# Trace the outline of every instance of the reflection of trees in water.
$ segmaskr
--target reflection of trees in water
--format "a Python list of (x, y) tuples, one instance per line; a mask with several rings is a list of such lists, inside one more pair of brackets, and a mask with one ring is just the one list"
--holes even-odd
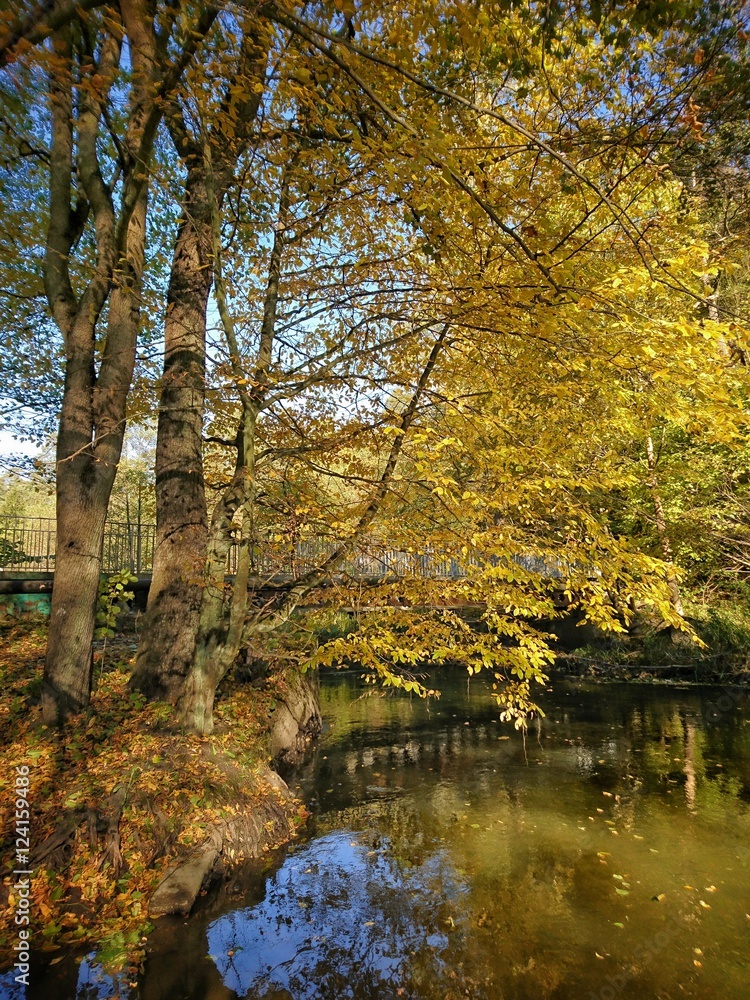
[(446, 917), (467, 890), (439, 850), (426, 857), (422, 864), (404, 867), (384, 845), (375, 848), (348, 830), (322, 837), (288, 860), (268, 883), (266, 897), (258, 906), (222, 916), (208, 928), (209, 947), (226, 986), (243, 996), (266, 996), (267, 989), (286, 990), (297, 1000), (321, 1000), (335, 997), (378, 998), (395, 996), (397, 987), (411, 988), (411, 970), (417, 955), (427, 964), (436, 983), (448, 973), (441, 955), (447, 947)]
[(640, 769), (644, 794), (665, 793), (681, 789), (688, 812), (695, 815), (704, 814), (715, 819), (737, 817), (744, 812), (743, 800), (750, 796), (750, 773), (748, 769), (748, 748), (750, 733), (731, 720), (725, 720), (723, 727), (707, 725), (701, 713), (695, 711), (695, 707), (672, 706), (668, 712), (660, 705), (644, 712), (644, 731), (638, 758), (634, 762), (633, 769)]
[[(515, 803), (507, 793), (499, 795), (491, 809), (468, 813), (461, 790), (438, 785), (431, 802), (443, 818), (443, 823), (432, 824), (431, 836), (424, 835), (425, 817), (417, 803), (407, 798), (355, 806), (326, 817), (325, 825), (334, 830), (346, 826), (357, 830), (357, 840), (369, 850), (382, 852), (399, 871), (421, 879), (438, 851), (442, 856), (453, 878), (466, 879), (465, 889), (449, 901), (439, 878), (422, 883), (445, 916), (441, 929), (448, 938), (441, 956), (441, 988), (449, 992), (429, 991), (436, 977), (435, 954), (418, 950), (411, 958), (412, 982), (420, 997), (463, 995), (469, 988), (473, 997), (538, 997), (565, 980), (573, 963), (581, 957), (571, 947), (567, 930), (574, 918), (571, 900), (579, 865), (590, 865), (590, 857), (582, 861), (578, 848), (561, 839), (553, 843), (522, 843), (533, 820), (520, 803)], [(481, 820), (482, 834), (477, 834), (469, 820)]]
[[(255, 997), (290, 994), (297, 1000), (412, 998), (446, 1000), (470, 995), (480, 1000), (541, 996), (565, 980), (575, 956), (555, 927), (569, 927), (572, 915), (569, 897), (575, 876), (575, 865), (548, 850), (529, 850), (522, 870), (515, 866), (510, 878), (473, 878), (473, 872), (462, 870), (453, 845), (413, 845), (415, 807), (402, 801), (381, 804), (381, 820), (391, 833), (388, 838), (375, 828), (353, 834), (350, 829), (327, 834), (290, 858), (268, 884), (265, 899), (258, 906), (226, 914), (213, 923), (208, 931), (209, 947), (225, 985), (242, 996)], [(350, 818), (372, 822), (372, 811), (346, 810)]]
[[(497, 740), (509, 732), (459, 699), (427, 718), (422, 705), (383, 699), (341, 705), (346, 719), (336, 737), (322, 747), (311, 773), (324, 810), (316, 819), (318, 834), (349, 829), (374, 868), (364, 895), (354, 908), (373, 936), (346, 938), (347, 954), (325, 947), (307, 973), (327, 985), (310, 996), (395, 997), (397, 988), (420, 1000), (466, 996), (521, 1000), (543, 996), (585, 995), (598, 969), (590, 969), (593, 952), (621, 948), (617, 961), (630, 970), (639, 939), (656, 934), (670, 906), (689, 907), (681, 917), (698, 919), (682, 889), (686, 873), (705, 857), (724, 870), (737, 862), (727, 844), (750, 820), (745, 807), (748, 729), (730, 722), (721, 730), (707, 725), (698, 693), (666, 697), (650, 688), (637, 692), (598, 688), (552, 704), (538, 741), (527, 739), (528, 766), (519, 740)], [(664, 985), (662, 965), (655, 963), (628, 973), (643, 995), (655, 995)], [(616, 896), (613, 875), (634, 872), (630, 896)], [(376, 942), (383, 941), (393, 962), (387, 981), (378, 978), (384, 957)], [(669, 903), (656, 908), (650, 894), (668, 889)], [(374, 706), (376, 723), (368, 728), (370, 705)], [(598, 850), (615, 852), (608, 863)], [(463, 887), (452, 896), (446, 885)], [(341, 986), (338, 976), (356, 985)]]

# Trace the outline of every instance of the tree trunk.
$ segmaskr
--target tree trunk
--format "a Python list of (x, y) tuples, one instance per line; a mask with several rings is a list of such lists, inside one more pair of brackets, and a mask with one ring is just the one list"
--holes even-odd
[[(247, 606), (252, 537), (249, 509), (254, 499), (254, 475), (251, 456), (247, 461), (243, 456), (253, 454), (255, 415), (245, 413), (240, 430), (244, 444), (238, 448), (237, 470), (232, 484), (225, 490), (212, 519), (205, 587), (202, 596), (200, 616), (195, 646), (195, 654), (178, 703), (178, 715), (181, 725), (189, 731), (205, 734), (213, 732), (213, 702), (216, 688), (236, 659), (241, 644)], [(227, 558), (232, 542), (232, 524), (238, 509), (244, 514), (238, 549), (237, 566), (232, 587), (225, 585)]]
[[(204, 150), (205, 173), (211, 213), (211, 243), (218, 310), (221, 318), (241, 409), (236, 436), (237, 457), (233, 479), (223, 492), (213, 514), (195, 655), (178, 704), (178, 715), (181, 725), (189, 731), (205, 734), (213, 732), (213, 702), (216, 688), (237, 657), (241, 643), (247, 608), (252, 539), (251, 511), (255, 501), (255, 439), (257, 418), (264, 398), (275, 330), (282, 256), (285, 244), (285, 224), (289, 203), (289, 171), (285, 172), (281, 190), (277, 225), (274, 232), (257, 356), (252, 378), (253, 389), (248, 389), (222, 271), (220, 199), (213, 171), (211, 149), (207, 145)], [(228, 555), (232, 544), (233, 524), (238, 513), (241, 519), (236, 572), (233, 584), (228, 587), (225, 581)]]
[(57, 530), (58, 544), (49, 627), (47, 653), (42, 692), (42, 709), (44, 721), (49, 725), (61, 724), (67, 716), (85, 709), (90, 698), (92, 667), (92, 645), (100, 571), (106, 502), (93, 505), (80, 495), (77, 475), (58, 476), (57, 497)]
[[(157, 37), (154, 7), (145, 0), (121, 0), (102, 22), (93, 22), (86, 46), (68, 24), (53, 34), (49, 54), (50, 129), (49, 214), (44, 266), (45, 289), (50, 310), (66, 343), (65, 379), (57, 447), (57, 533), (56, 564), (42, 702), (44, 722), (54, 725), (87, 705), (91, 686), (91, 652), (105, 518), (124, 437), (127, 398), (133, 375), (141, 308), (149, 168), (154, 141), (164, 105), (160, 92), (170, 93), (217, 13), (215, 8), (204, 9), (183, 47), (173, 53), (163, 74), (158, 63), (168, 38)], [(123, 40), (128, 44), (128, 91), (118, 90), (117, 105), (122, 110), (117, 197), (105, 179), (111, 172), (107, 145), (101, 138), (111, 130), (111, 92), (120, 74)], [(95, 249), (95, 267), (83, 266), (79, 289), (71, 278), (70, 259), (85, 229)]]
[(203, 468), (202, 428), (205, 394), (205, 355), (206, 313), (212, 278), (208, 254), (211, 237), (211, 223), (202, 164), (192, 165), (187, 178), (182, 208), (182, 217), (171, 270), (165, 328), (165, 355), (158, 423), (156, 457), (157, 530), (152, 581), (142, 635), (131, 684), (150, 698), (175, 702), (194, 655), (200, 611), (207, 541), (207, 517)]
[[(153, 574), (143, 632), (131, 685), (150, 698), (176, 702), (195, 654), (200, 619), (208, 533), (203, 463), (202, 426), (205, 404), (205, 359), (206, 313), (213, 276), (209, 256), (212, 245), (212, 199), (220, 206), (238, 161), (246, 148), (260, 102), (270, 42), (268, 28), (255, 21), (244, 34), (237, 73), (227, 85), (224, 109), (207, 130), (218, 166), (219, 180), (208, 197), (203, 147), (189, 130), (178, 107), (173, 108), (168, 120), (175, 148), (186, 159), (188, 170), (182, 202), (182, 216), (172, 263), (165, 328), (165, 355), (157, 434), (156, 467), (157, 527)], [(230, 134), (224, 133), (228, 121), (221, 115), (230, 113)]]

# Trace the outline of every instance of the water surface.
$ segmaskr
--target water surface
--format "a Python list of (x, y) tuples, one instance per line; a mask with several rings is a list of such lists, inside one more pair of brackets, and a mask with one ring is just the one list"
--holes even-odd
[(481, 677), (467, 684), (464, 674), (440, 677), (444, 697), (430, 705), (403, 697), (366, 697), (356, 674), (333, 674), (322, 684), (326, 729), (309, 761), (288, 778), (314, 811), (307, 838), (267, 859), (265, 872), (251, 865), (189, 921), (162, 920), (152, 938), (146, 972), (136, 990), (103, 976), (93, 959), (80, 968), (78, 997), (130, 996), (150, 1000), (246, 997), (250, 1000), (459, 1000), (509, 1000), (713, 997), (734, 1000), (750, 996), (750, 702), (745, 695), (711, 689), (672, 689), (642, 685), (557, 684), (543, 696), (547, 717), (525, 737), (502, 725)]

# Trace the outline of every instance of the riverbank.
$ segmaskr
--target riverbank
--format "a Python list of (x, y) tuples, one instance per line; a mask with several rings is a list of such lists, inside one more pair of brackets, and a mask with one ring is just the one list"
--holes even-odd
[(101, 962), (138, 969), (154, 914), (190, 910), (189, 892), (200, 890), (203, 876), (291, 840), (308, 815), (269, 765), (274, 736), (271, 720), (278, 705), (284, 708), (284, 682), (228, 686), (215, 706), (216, 730), (210, 738), (189, 736), (169, 730), (169, 706), (149, 703), (127, 689), (135, 640), (126, 636), (97, 653), (91, 709), (60, 733), (42, 725), (39, 704), (47, 624), (19, 620), (0, 625), (0, 681), (4, 694), (0, 714), (0, 730), (5, 734), (0, 749), (0, 847), (4, 876), (0, 890), (0, 969), (12, 966), (19, 896), (14, 876), (16, 843), (14, 778), (17, 768), (28, 768), (32, 880), (31, 927), (34, 947), (51, 953), (98, 947)]
[(581, 634), (581, 641), (576, 642), (575, 629), (568, 629), (558, 649), (557, 670), (570, 677), (606, 680), (672, 682), (750, 687), (750, 620), (742, 607), (734, 607), (728, 604), (712, 606), (693, 604), (686, 609), (686, 619), (693, 631), (694, 636), (665, 626), (657, 619), (641, 613), (625, 634), (605, 633), (587, 626)]

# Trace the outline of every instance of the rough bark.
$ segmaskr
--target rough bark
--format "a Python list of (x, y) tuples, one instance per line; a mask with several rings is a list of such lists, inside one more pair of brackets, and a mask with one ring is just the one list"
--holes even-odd
[[(87, 705), (91, 687), (91, 653), (105, 516), (123, 442), (127, 398), (132, 380), (140, 318), (149, 164), (163, 105), (162, 95), (173, 87), (200, 38), (211, 25), (215, 12), (204, 15), (178, 58), (170, 60), (163, 76), (158, 71), (166, 39), (156, 37), (154, 7), (145, 0), (122, 0), (109, 21), (98, 24), (99, 44), (94, 57), (90, 46), (74, 44), (76, 36), (69, 26), (54, 35), (50, 79), (51, 145), (49, 218), (44, 274), (48, 304), (65, 342), (65, 379), (57, 446), (57, 534), (56, 565), (42, 696), (43, 719), (47, 724), (58, 724)], [(123, 36), (129, 42), (129, 92), (124, 131), (121, 137), (117, 206), (102, 165), (108, 101), (118, 73)], [(88, 282), (80, 289), (74, 288), (68, 262), (88, 217), (97, 257)]]
[[(190, 133), (176, 105), (167, 118), (177, 152), (187, 156), (188, 171), (183, 195), (181, 223), (173, 257), (165, 331), (165, 355), (158, 424), (156, 458), (157, 535), (151, 590), (132, 685), (150, 698), (176, 702), (194, 658), (205, 584), (208, 532), (203, 463), (202, 423), (204, 414), (206, 313), (213, 277), (209, 256), (213, 245), (212, 205), (220, 206), (240, 158), (247, 146), (262, 95), (253, 84), (264, 80), (270, 39), (265, 28), (256, 25), (245, 35), (236, 77), (229, 81), (224, 102), (227, 120), (218, 115), (207, 138), (216, 167), (209, 196), (203, 147)], [(231, 138), (222, 131), (228, 120), (231, 126)], [(220, 575), (223, 583), (225, 562)]]
[[(247, 608), (251, 552), (251, 510), (255, 500), (255, 434), (257, 418), (265, 395), (274, 339), (282, 256), (285, 243), (284, 227), (289, 205), (288, 169), (285, 174), (280, 197), (278, 223), (275, 228), (258, 350), (252, 378), (252, 390), (246, 387), (233, 320), (229, 310), (222, 270), (219, 201), (210, 148), (205, 149), (206, 174), (211, 202), (211, 238), (217, 301), (241, 408), (236, 438), (237, 456), (234, 476), (220, 498), (212, 517), (206, 572), (194, 657), (179, 700), (178, 713), (181, 724), (190, 731), (209, 734), (213, 729), (213, 705), (216, 688), (237, 657), (241, 644)], [(225, 586), (227, 558), (233, 539), (233, 526), (238, 515), (240, 519), (240, 534), (234, 583), (230, 589)]]
[(208, 257), (210, 245), (210, 212), (201, 162), (192, 165), (186, 180), (179, 231), (172, 262), (165, 327), (165, 354), (158, 422), (156, 460), (157, 531), (152, 581), (132, 685), (150, 698), (175, 701), (194, 655), (200, 608), (207, 539), (207, 517), (202, 454), (202, 422), (205, 398), (205, 357), (206, 313), (212, 278)]

